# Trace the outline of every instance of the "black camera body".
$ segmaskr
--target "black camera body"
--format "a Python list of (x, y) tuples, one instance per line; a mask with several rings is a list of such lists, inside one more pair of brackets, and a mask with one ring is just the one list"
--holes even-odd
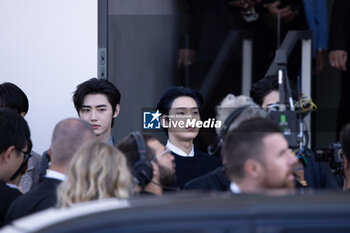
[(269, 109), (269, 118), (271, 119), (278, 124), (282, 131), (285, 137), (288, 142), (289, 147), (294, 149), (298, 148), (300, 143), (299, 144), (300, 139), (298, 139), (298, 134), (300, 130), (298, 124), (298, 120), (296, 111), (289, 110), (289, 109), (281, 111), (276, 111)]
[(331, 143), (329, 147), (330, 148), (315, 148), (315, 158), (317, 162), (326, 162), (330, 164), (331, 170), (334, 173), (341, 173), (343, 169), (343, 160), (341, 150), (342, 146), (340, 142), (336, 143)]

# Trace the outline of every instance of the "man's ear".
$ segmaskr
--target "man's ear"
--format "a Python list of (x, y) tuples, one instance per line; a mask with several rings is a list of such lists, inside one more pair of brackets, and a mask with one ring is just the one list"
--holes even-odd
[(261, 163), (258, 161), (254, 159), (248, 159), (244, 164), (244, 170), (245, 176), (253, 177), (254, 178), (258, 178), (262, 175), (263, 171), (263, 167)]
[(114, 118), (115, 118), (119, 115), (120, 109), (120, 104), (117, 104), (116, 107), (113, 117)]
[(11, 154), (15, 151), (15, 147), (13, 146), (11, 146), (3, 152), (0, 158), (2, 163), (8, 163), (9, 159), (10, 161)]
[(21, 112), (20, 115), (24, 118), (26, 114), (25, 112)]
[(151, 162), (152, 166), (153, 170), (152, 168), (153, 172), (153, 178), (155, 178), (155, 180), (159, 180), (159, 170), (158, 166), (155, 162)]
[(52, 151), (51, 146), (48, 151), (48, 155), (50, 159), (51, 161), (52, 159)]

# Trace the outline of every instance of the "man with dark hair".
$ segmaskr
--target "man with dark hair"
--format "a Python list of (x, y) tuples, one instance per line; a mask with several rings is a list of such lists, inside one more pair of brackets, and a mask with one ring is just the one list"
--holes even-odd
[(71, 160), (74, 154), (79, 148), (85, 142), (96, 138), (90, 125), (86, 122), (80, 119), (70, 118), (62, 121), (57, 124), (54, 129), (51, 142), (51, 146), (49, 150), (49, 154), (51, 159), (51, 165), (45, 177), (30, 191), (14, 201), (9, 208), (8, 212), (7, 212), (5, 221), (8, 223), (14, 220), (39, 211), (46, 209), (55, 205), (57, 200), (56, 193), (57, 186), (63, 181)]
[[(279, 88), (278, 79), (277, 75), (269, 75), (260, 80), (252, 85), (250, 92), (250, 96), (253, 100), (256, 103), (265, 109), (272, 105), (273, 104), (275, 104), (279, 102)], [(297, 93), (293, 85), (291, 83), (292, 98), (297, 101)]]
[[(28, 99), (26, 95), (19, 87), (12, 83), (7, 82), (0, 84), (0, 107), (5, 107), (13, 110), (19, 114), (24, 118), (27, 113), (29, 108), (29, 104)], [(27, 169), (19, 181), (14, 179), (10, 182), (16, 186), (20, 186), (23, 192), (28, 192), (33, 186), (39, 182), (39, 169), (40, 165), (41, 155), (33, 151), (31, 151), (29, 159), (27, 163)]]
[(344, 171), (344, 175), (345, 177), (343, 189), (346, 190), (350, 190), (350, 124), (348, 124), (344, 126), (340, 134), (340, 140), (342, 147), (342, 151)]
[[(203, 175), (222, 165), (218, 159), (200, 151), (193, 146), (193, 140), (198, 136), (199, 128), (190, 126), (186, 126), (186, 121), (191, 120), (200, 121), (200, 113), (199, 109), (202, 102), (202, 98), (199, 93), (191, 89), (182, 87), (171, 87), (162, 95), (157, 105), (157, 110), (161, 111), (161, 124), (167, 135), (168, 139), (166, 147), (171, 151), (175, 158), (176, 170), (176, 177), (177, 181), (175, 185), (182, 188), (188, 181)], [(179, 127), (180, 123), (184, 123), (185, 127)], [(177, 126), (171, 123), (178, 122)]]
[(233, 193), (249, 193), (260, 192), (269, 189), (294, 188), (294, 183), (293, 166), (297, 160), (295, 155), (293, 155), (289, 149), (288, 144), (279, 127), (268, 119), (260, 118), (254, 118), (241, 123), (237, 128), (229, 132), (225, 138), (222, 150), (222, 155), (225, 162), (226, 172), (231, 182), (230, 188)]
[(97, 136), (98, 140), (108, 143), (112, 145), (117, 145), (117, 141), (112, 137), (111, 132), (111, 128), (113, 127), (114, 119), (118, 116), (120, 109), (120, 101), (121, 95), (118, 89), (112, 83), (107, 80), (102, 79), (93, 78), (78, 85), (76, 90), (73, 96), (73, 100), (75, 108), (80, 118), (90, 123), (96, 136)]
[(22, 194), (19, 191), (8, 186), (6, 184), (17, 172), (21, 170), (27, 156), (31, 150), (30, 130), (25, 120), (20, 116), (11, 110), (3, 108), (0, 108), (0, 178), (0, 194), (1, 198), (0, 205), (0, 227), (3, 225), (6, 212), (10, 204)]
[[(133, 175), (137, 177), (137, 173), (141, 173), (143, 177), (144, 184), (139, 184), (139, 191), (143, 194), (149, 194), (162, 195), (164, 190), (175, 182), (175, 169), (174, 156), (154, 137), (148, 134), (142, 134), (137, 132), (141, 138), (143, 137), (146, 149), (145, 154), (145, 159), (150, 163), (152, 174), (148, 174), (148, 172), (142, 171), (136, 166), (140, 161), (140, 152), (141, 148), (138, 147), (135, 136), (131, 134), (125, 138), (119, 143), (118, 148), (123, 152), (126, 157), (128, 164)], [(144, 185), (144, 190), (142, 190), (142, 185)], [(141, 182), (141, 179), (136, 181)]]

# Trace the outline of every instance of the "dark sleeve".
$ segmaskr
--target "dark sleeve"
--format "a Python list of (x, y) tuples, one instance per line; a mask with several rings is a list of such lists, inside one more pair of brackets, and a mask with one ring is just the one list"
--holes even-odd
[[(198, 50), (198, 45), (200, 42), (201, 26), (203, 22), (203, 17), (202, 19), (204, 12), (205, 0), (187, 0), (188, 4), (190, 17), (190, 21), (188, 33), (189, 39), (189, 48), (193, 50)], [(185, 42), (183, 38), (182, 46), (180, 47), (186, 47)]]
[(42, 156), (41, 159), (40, 164), (39, 175), (40, 179), (45, 177), (46, 173), (46, 170), (49, 168), (50, 158), (48, 154), (48, 151), (45, 151)]
[(330, 28), (329, 43), (329, 50), (347, 50), (349, 49), (347, 43), (349, 43), (350, 29), (350, 1), (348, 0), (335, 0), (333, 6), (332, 11)]

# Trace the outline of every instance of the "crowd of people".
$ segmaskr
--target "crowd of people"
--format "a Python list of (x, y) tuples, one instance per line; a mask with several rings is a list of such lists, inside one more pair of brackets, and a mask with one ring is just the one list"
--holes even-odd
[[(77, 86), (73, 99), (79, 118), (69, 118), (58, 122), (52, 133), (51, 145), (46, 154), (48, 158), (32, 151), (29, 127), (24, 118), (28, 103), (26, 96), (21, 89), (14, 84), (6, 82), (0, 85), (0, 129), (1, 133), (0, 148), (0, 161), (1, 225), (6, 224), (20, 218), (51, 207), (61, 208), (70, 206), (76, 203), (109, 198), (127, 199), (147, 195), (160, 196), (167, 192), (178, 192), (182, 190), (227, 191), (234, 193), (255, 193), (270, 189), (320, 188), (335, 188), (327, 183), (327, 179), (334, 179), (334, 174), (328, 173), (314, 158), (312, 154), (306, 156), (306, 164), (291, 151), (280, 127), (268, 117), (266, 101), (277, 104), (279, 100), (277, 77), (273, 75), (264, 78), (252, 86), (251, 97), (228, 94), (217, 108), (217, 119), (224, 123), (221, 127), (217, 128), (218, 146), (209, 154), (194, 147), (193, 141), (198, 135), (199, 127), (163, 127), (168, 139), (165, 145), (148, 133), (132, 132), (123, 139), (119, 141), (112, 136), (111, 131), (113, 123), (119, 112), (120, 92), (109, 80), (92, 78)], [(160, 98), (156, 108), (160, 111), (161, 125), (188, 119), (200, 120), (201, 95), (190, 88), (176, 86), (168, 88)], [(344, 189), (348, 188), (347, 178), (350, 170), (347, 157), (350, 133), (350, 128), (348, 124), (342, 132), (341, 137), (344, 147)], [(45, 170), (41, 176), (39, 170)]]
[[(342, 129), (340, 135), (342, 147), (340, 154), (343, 161), (343, 174), (333, 175), (327, 164), (316, 162), (313, 151), (305, 147), (301, 156), (297, 156), (290, 148), (281, 128), (269, 118), (268, 108), (280, 101), (277, 75), (270, 75), (252, 84), (250, 96), (240, 96), (233, 92), (221, 98), (221, 102), (216, 109), (216, 120), (222, 122), (221, 127), (216, 128), (217, 144), (207, 152), (200, 150), (193, 144), (201, 128), (191, 125), (181, 127), (176, 123), (190, 119), (196, 122), (201, 120), (203, 98), (195, 89), (179, 86), (169, 87), (160, 97), (154, 108), (160, 112), (160, 122), (168, 140), (164, 146), (157, 138), (149, 134), (136, 131), (119, 140), (113, 137), (111, 132), (113, 124), (119, 113), (121, 95), (117, 87), (108, 80), (93, 78), (82, 83), (77, 86), (72, 98), (78, 117), (65, 119), (57, 123), (52, 133), (51, 144), (47, 151), (42, 155), (33, 151), (29, 127), (24, 118), (28, 111), (29, 105), (26, 95), (17, 85), (7, 82), (0, 84), (0, 227), (20, 218), (51, 207), (60, 208), (68, 207), (80, 202), (110, 198), (127, 199), (149, 195), (160, 196), (168, 192), (179, 192), (183, 190), (222, 191), (237, 193), (259, 193), (272, 189), (283, 189), (287, 190), (311, 188), (316, 189), (338, 188), (346, 190), (350, 190), (350, 127), (347, 118), (341, 120)], [(309, 4), (323, 1), (303, 1), (305, 8), (293, 9), (288, 6), (278, 8), (279, 2), (273, 2), (264, 7), (266, 11), (262, 13), (256, 5), (262, 1), (205, 1), (213, 4), (203, 5), (201, 1), (189, 1), (194, 14), (192, 35), (197, 41), (205, 34), (215, 35), (217, 40), (222, 33), (199, 31), (203, 22), (213, 26), (215, 21), (208, 22), (217, 14), (205, 14), (218, 9), (241, 13), (246, 24), (262, 19), (264, 24), (270, 24), (268, 15), (279, 14), (288, 24), (303, 15), (298, 22), (308, 22), (311, 29), (317, 31), (316, 26), (310, 23), (317, 12), (312, 12)], [(336, 0), (333, 10), (332, 24), (337, 25), (331, 28), (336, 31), (330, 41), (330, 64), (343, 72), (344, 81), (349, 73), (347, 56), (349, 47), (349, 20), (344, 20), (349, 14), (349, 0)], [(186, 50), (180, 51), (179, 66), (187, 66), (196, 61), (199, 65), (194, 67), (193, 72), (198, 72), (198, 77), (203, 77), (203, 67), (210, 63), (216, 52), (199, 46), (204, 51)], [(319, 41), (320, 49), (324, 49), (321, 36), (313, 41)], [(225, 29), (240, 26), (229, 24), (236, 21), (225, 21), (230, 26)], [(315, 51), (315, 60), (322, 50)], [(346, 98), (347, 92), (343, 90), (342, 99)], [(292, 90), (292, 97), (296, 99), (297, 93)], [(217, 8), (218, 4), (224, 4), (225, 8)], [(215, 20), (228, 20), (225, 18), (215, 18)], [(209, 28), (215, 31), (221, 28)]]

